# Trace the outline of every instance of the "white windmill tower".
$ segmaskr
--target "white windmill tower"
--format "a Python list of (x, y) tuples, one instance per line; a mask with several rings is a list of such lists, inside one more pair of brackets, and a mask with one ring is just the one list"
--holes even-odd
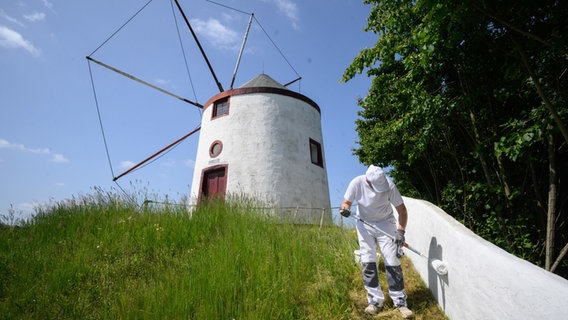
[(204, 106), (191, 193), (192, 204), (198, 204), (204, 197), (233, 195), (246, 195), (254, 198), (279, 211), (295, 211), (296, 220), (309, 223), (319, 222), (323, 217), (327, 222), (331, 221), (329, 190), (323, 148), (320, 109), (318, 105), (308, 97), (287, 88), (263, 73), (238, 88), (224, 91), (210, 98)]

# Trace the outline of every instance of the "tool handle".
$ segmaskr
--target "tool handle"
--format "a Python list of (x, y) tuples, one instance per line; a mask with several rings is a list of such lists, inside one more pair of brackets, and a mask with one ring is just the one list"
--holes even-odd
[(416, 249), (411, 246), (407, 243), (405, 241), (404, 246), (405, 247), (411, 251), (422, 257), (427, 258), (427, 257), (422, 254)]
[[(351, 215), (351, 217), (380, 232), (390, 238), (391, 240), (395, 241), (395, 237), (384, 231), (369, 223), (361, 218), (357, 216)], [(405, 247), (416, 254), (425, 258), (427, 258), (426, 256), (422, 254), (416, 249), (409, 245), (409, 244), (405, 242), (403, 247)]]

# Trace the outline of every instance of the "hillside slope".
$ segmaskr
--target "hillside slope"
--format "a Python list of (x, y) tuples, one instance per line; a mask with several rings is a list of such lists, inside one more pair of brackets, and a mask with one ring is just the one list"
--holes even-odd
[[(0, 319), (318, 319), (369, 319), (361, 313), (366, 302), (359, 269), (352, 254), (357, 245), (354, 231), (349, 229), (296, 225), (268, 218), (245, 202), (228, 205), (214, 203), (202, 206), (191, 214), (177, 206), (142, 210), (106, 193), (57, 204), (33, 220), (18, 227), (0, 226)], [(403, 259), (410, 307), (415, 311), (417, 319), (444, 319), (443, 314), (407, 259)], [(397, 319), (397, 312), (387, 300), (386, 309), (374, 319)], [(383, 272), (381, 282), (386, 283)]]

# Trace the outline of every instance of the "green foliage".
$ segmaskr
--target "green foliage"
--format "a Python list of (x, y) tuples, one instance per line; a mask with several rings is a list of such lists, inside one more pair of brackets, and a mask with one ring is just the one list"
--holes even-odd
[[(557, 202), (551, 204), (556, 215), (556, 247), (561, 248), (568, 240), (568, 147), (568, 138), (566, 134), (568, 86), (567, 34), (568, 4), (564, 2), (512, 1), (482, 2), (477, 1), (385, 0), (364, 0), (373, 5), (366, 30), (378, 34), (378, 42), (371, 48), (363, 49), (344, 72), (342, 80), (346, 81), (363, 72), (373, 80), (367, 96), (358, 101), (360, 118), (356, 121), (360, 147), (354, 151), (362, 163), (394, 167), (392, 174), (404, 194), (432, 201), (463, 221), (483, 236), (513, 253), (537, 262), (543, 262), (548, 200), (556, 198)], [(556, 172), (556, 179), (549, 180), (551, 171)], [(568, 268), (558, 273), (568, 276)], [(556, 194), (550, 198), (549, 190)], [(554, 168), (550, 168), (552, 156)]]
[(501, 189), (479, 183), (466, 185), (464, 189), (459, 188), (450, 182), (443, 191), (442, 201), (445, 211), (453, 214), (460, 222), (480, 236), (518, 256), (534, 263), (541, 263), (538, 250), (538, 239), (535, 235), (541, 230), (533, 230), (538, 227), (534, 223), (534, 219), (525, 215), (515, 215), (511, 218), (504, 218), (505, 207)]
[[(256, 209), (253, 201), (242, 199), (225, 203), (218, 202), (204, 203), (190, 212), (184, 207), (171, 202), (159, 208), (154, 205), (139, 206), (130, 200), (137, 196), (122, 196), (96, 188), (94, 194), (73, 199), (42, 209), (34, 219), (18, 226), (0, 225), (0, 319), (364, 319), (355, 308), (351, 292), (357, 289), (361, 299), (365, 299), (359, 269), (351, 255), (357, 244), (353, 231), (340, 228), (292, 224)], [(426, 312), (433, 319), (445, 319), (432, 296), (421, 293), (412, 297), (419, 307), (417, 313)], [(428, 291), (421, 282), (408, 287), (410, 291)], [(407, 270), (410, 281), (421, 281), (417, 273)]]

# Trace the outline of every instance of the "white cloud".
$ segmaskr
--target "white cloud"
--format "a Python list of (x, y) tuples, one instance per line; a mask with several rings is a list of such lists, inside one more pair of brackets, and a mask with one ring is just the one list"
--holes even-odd
[(49, 9), (53, 12), (55, 12), (55, 10), (53, 8), (53, 4), (47, 0), (42, 0), (43, 3), (45, 7)]
[(31, 22), (33, 22), (44, 21), (46, 16), (45, 13), (41, 13), (37, 12), (32, 14), (26, 15), (24, 15), (24, 18)]
[(234, 20), (234, 16), (228, 13), (224, 12), (223, 14), (222, 12), (222, 19), (225, 21), (230, 21)]
[(191, 22), (196, 32), (204, 37), (216, 47), (223, 49), (237, 49), (238, 51), (240, 41), (238, 33), (224, 25), (220, 21), (216, 19), (211, 18), (206, 21), (201, 20), (197, 19), (193, 19)]
[(66, 163), (70, 161), (67, 158), (60, 154), (53, 154), (51, 160), (52, 162), (61, 163)]
[(0, 9), (0, 17), (1, 17), (12, 23), (16, 24), (21, 27), (24, 27), (24, 24), (17, 19), (12, 17), (5, 13), (6, 12), (2, 9)]
[(50, 150), (47, 148), (29, 148), (22, 144), (12, 143), (6, 140), (2, 139), (0, 139), (0, 148), (6, 148), (15, 149), (19, 151), (26, 152), (28, 152), (38, 154), (49, 154)]
[(132, 161), (127, 160), (125, 161), (120, 162), (120, 167), (125, 168), (130, 168), (137, 164), (136, 163)]
[(22, 145), (18, 145), (19, 150), (24, 151), (25, 151), (37, 154), (49, 154), (51, 153), (50, 149), (46, 148), (28, 148)]
[(20, 203), (12, 207), (13, 211), (13, 217), (8, 217), (8, 221), (5, 222), (9, 223), (16, 224), (20, 222), (29, 220), (37, 213), (37, 209), (46, 205), (35, 201), (33, 202)]
[(33, 202), (31, 203), (20, 203), (15, 206), (15, 209), (19, 211), (30, 212), (32, 212), (41, 204), (37, 202)]
[(57, 187), (64, 187), (65, 185), (65, 183), (63, 182), (56, 182), (55, 185)]
[(156, 85), (161, 86), (166, 86), (170, 84), (171, 82), (168, 80), (160, 78), (159, 78), (154, 81)]
[(22, 152), (35, 154), (39, 154), (50, 155), (51, 157), (50, 161), (58, 163), (66, 163), (70, 161), (62, 154), (54, 153), (48, 148), (31, 148), (21, 144), (16, 143), (12, 143), (4, 139), (0, 139), (0, 149), (4, 148), (16, 150)]
[(34, 55), (39, 55), (39, 51), (33, 44), (28, 41), (19, 33), (7, 27), (0, 25), (0, 47), (10, 48), (22, 48), (30, 53)]
[(289, 19), (292, 24), (292, 27), (297, 30), (299, 29), (298, 20), (299, 22), (299, 10), (297, 5), (295, 2), (288, 0), (270, 0), (275, 3), (279, 11), (283, 13)]

